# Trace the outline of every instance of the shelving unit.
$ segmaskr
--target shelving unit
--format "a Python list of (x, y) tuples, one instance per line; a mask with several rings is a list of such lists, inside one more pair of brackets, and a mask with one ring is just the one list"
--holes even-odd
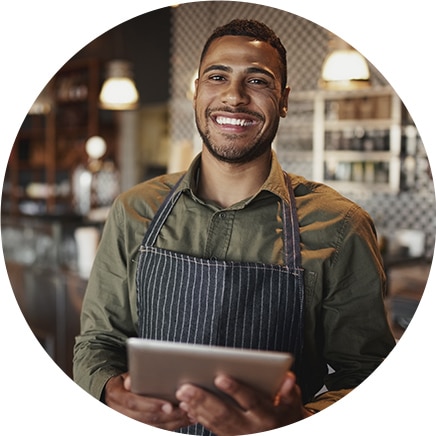
[(85, 143), (88, 138), (95, 135), (102, 136), (106, 141), (108, 148), (105, 156), (116, 163), (117, 135), (117, 119), (113, 112), (100, 110), (98, 106), (98, 95), (102, 81), (101, 63), (96, 60), (83, 59), (69, 62), (57, 73), (44, 90), (44, 95), (51, 102), (48, 110), (42, 113), (29, 113), (24, 120), (13, 146), (7, 168), (3, 192), (2, 212), (7, 214), (56, 215), (72, 213), (72, 188), (71, 179), (73, 170), (81, 163), (86, 163)]
[(291, 144), (293, 156), (301, 161), (312, 161), (312, 179), (331, 185), (341, 191), (366, 190), (395, 193), (404, 188), (405, 175), (414, 169), (407, 166), (407, 158), (414, 154), (413, 144), (416, 143), (417, 131), (397, 94), (389, 86), (365, 90), (347, 91), (321, 91), (301, 92), (291, 95), (290, 109), (295, 105), (287, 131), (287, 143)]

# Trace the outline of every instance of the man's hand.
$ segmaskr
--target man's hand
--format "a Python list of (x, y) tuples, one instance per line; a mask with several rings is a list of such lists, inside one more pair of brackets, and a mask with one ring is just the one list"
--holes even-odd
[(168, 402), (163, 400), (136, 395), (130, 391), (130, 378), (127, 373), (110, 378), (105, 387), (105, 402), (108, 406), (121, 413), (129, 417), (149, 425), (163, 429), (173, 431), (191, 424), (187, 416), (186, 412)]
[(222, 400), (215, 395), (195, 386), (188, 384), (183, 385), (177, 392), (176, 396), (180, 401), (179, 407), (185, 411), (193, 422), (198, 422), (217, 435), (223, 435), (227, 436), (261, 432), (281, 427), (293, 423), (311, 415), (303, 406), (301, 398), (301, 392), (299, 387), (296, 383), (294, 374), (289, 372), (282, 385), (275, 401), (228, 377), (219, 375), (215, 380), (215, 384), (218, 388), (232, 397), (240, 406), (230, 404)]

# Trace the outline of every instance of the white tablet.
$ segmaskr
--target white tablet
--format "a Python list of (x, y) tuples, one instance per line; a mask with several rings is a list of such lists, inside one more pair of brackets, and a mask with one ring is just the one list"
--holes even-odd
[(226, 396), (214, 386), (214, 378), (220, 374), (224, 374), (265, 393), (272, 398), (276, 395), (287, 371), (292, 367), (293, 359), (292, 354), (281, 352), (253, 350), (162, 341), (133, 338), (129, 338), (127, 344), (128, 362), (132, 392), (151, 397), (164, 399), (176, 404), (178, 403), (175, 394), (179, 386), (185, 383), (195, 384), (213, 392), (225, 398)]

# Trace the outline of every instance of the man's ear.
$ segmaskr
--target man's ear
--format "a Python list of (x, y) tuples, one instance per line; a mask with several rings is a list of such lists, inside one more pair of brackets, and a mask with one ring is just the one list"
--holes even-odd
[(282, 95), (280, 103), (280, 116), (284, 118), (287, 116), (288, 106), (289, 95), (291, 90), (289, 86), (288, 86), (282, 91)]
[(195, 79), (194, 84), (193, 102), (194, 109), (195, 107), (197, 97), (198, 85), (199, 80), (197, 79), (199, 78)]

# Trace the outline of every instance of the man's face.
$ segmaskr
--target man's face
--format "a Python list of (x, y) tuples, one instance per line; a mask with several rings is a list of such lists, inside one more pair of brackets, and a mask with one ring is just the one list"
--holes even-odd
[(196, 91), (194, 97), (194, 105), (197, 126), (205, 146), (213, 156), (223, 161), (235, 163), (243, 163), (251, 161), (269, 150), (277, 131), (280, 117), (286, 116), (289, 88), (282, 90), (279, 56), (275, 49), (268, 44), (249, 37), (235, 36), (224, 36), (212, 42), (200, 66), (199, 77), (196, 82)]

